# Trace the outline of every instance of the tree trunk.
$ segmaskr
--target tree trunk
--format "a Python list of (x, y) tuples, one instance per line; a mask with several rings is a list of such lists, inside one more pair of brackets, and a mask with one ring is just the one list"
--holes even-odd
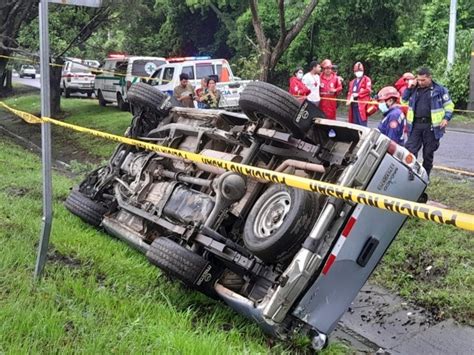
[[(60, 105), (61, 95), (60, 87), (61, 79), (62, 67), (54, 65), (55, 66), (50, 66), (50, 98), (51, 112), (51, 116), (56, 118), (60, 117), (61, 113), (61, 109)], [(55, 63), (61, 65), (65, 62), (61, 59), (57, 59)]]
[(0, 59), (0, 97), (4, 97), (11, 93), (12, 92), (12, 88), (11, 79), (12, 74), (11, 70), (7, 70), (8, 59)]

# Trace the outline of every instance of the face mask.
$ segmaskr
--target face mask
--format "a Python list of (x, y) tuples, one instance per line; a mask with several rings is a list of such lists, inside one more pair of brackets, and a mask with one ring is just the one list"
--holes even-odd
[(384, 113), (388, 111), (389, 109), (386, 103), (387, 102), (380, 102), (379, 104), (378, 102), (378, 107), (381, 112)]
[(298, 72), (296, 76), (298, 79), (302, 79), (303, 77), (303, 73)]
[(363, 71), (357, 71), (356, 70), (355, 75), (357, 78), (361, 78), (363, 75)]

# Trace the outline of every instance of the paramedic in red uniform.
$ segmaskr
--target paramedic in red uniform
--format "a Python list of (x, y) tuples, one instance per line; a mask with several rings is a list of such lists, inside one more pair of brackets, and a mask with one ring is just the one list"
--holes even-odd
[(337, 76), (332, 70), (332, 63), (329, 59), (325, 59), (321, 64), (323, 71), (322, 75), (320, 77), (320, 93), (321, 99), (319, 108), (325, 113), (326, 118), (335, 120), (336, 118), (337, 105), (336, 98), (338, 94), (342, 91), (342, 86), (340, 81)]
[(303, 70), (302, 68), (298, 68), (293, 72), (293, 76), (290, 78), (289, 83), (289, 93), (294, 96), (301, 101), (303, 101), (307, 95), (309, 95), (311, 91), (310, 90), (302, 81), (303, 75)]
[(370, 95), (372, 91), (372, 85), (371, 80), (368, 76), (364, 75), (364, 68), (361, 62), (356, 62), (353, 69), (356, 78), (350, 81), (346, 105), (349, 105), (348, 116), (349, 123), (357, 124), (363, 126), (367, 126), (367, 122), (368, 114), (367, 116), (368, 103), (371, 99)]

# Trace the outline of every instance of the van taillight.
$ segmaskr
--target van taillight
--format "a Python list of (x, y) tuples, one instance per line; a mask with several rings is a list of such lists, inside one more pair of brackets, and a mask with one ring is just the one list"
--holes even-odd
[(405, 148), (399, 145), (395, 142), (392, 140), (389, 145), (388, 149), (387, 150), (389, 154), (390, 154), (400, 161), (409, 166), (412, 167), (415, 165), (416, 161), (416, 157)]

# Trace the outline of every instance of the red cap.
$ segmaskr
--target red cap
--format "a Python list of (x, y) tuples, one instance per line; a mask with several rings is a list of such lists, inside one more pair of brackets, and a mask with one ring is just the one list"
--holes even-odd
[(384, 101), (390, 98), (394, 98), (397, 99), (401, 96), (400, 95), (398, 91), (395, 87), (391, 86), (386, 86), (379, 91), (377, 96), (377, 100), (382, 101)]

